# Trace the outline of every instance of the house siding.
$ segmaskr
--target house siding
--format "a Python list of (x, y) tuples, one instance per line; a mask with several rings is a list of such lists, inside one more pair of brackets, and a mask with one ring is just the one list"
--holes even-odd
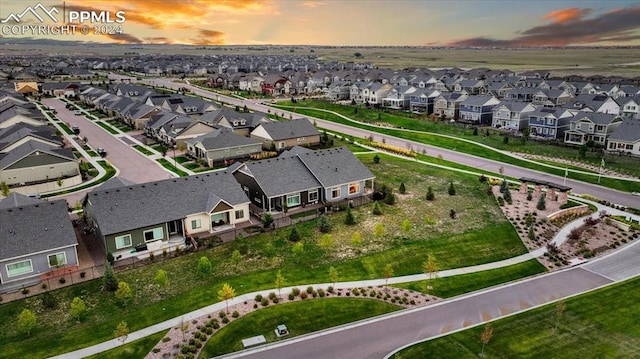
[[(362, 196), (364, 192), (365, 186), (365, 180), (353, 182), (358, 184), (358, 191), (349, 195), (349, 189), (350, 183), (339, 185), (341, 186), (334, 186), (325, 188), (324, 193), (324, 197), (328, 203), (332, 203), (339, 202), (345, 200)], [(333, 189), (340, 187), (340, 196), (333, 198), (332, 193)]]
[[(135, 247), (138, 245), (145, 244), (143, 232), (147, 230), (153, 229), (158, 227), (162, 227), (163, 234), (162, 240), (167, 242), (168, 238), (168, 231), (166, 222), (159, 224), (135, 229), (131, 230), (108, 235), (104, 237), (105, 245), (106, 243), (106, 251), (116, 254), (118, 252), (122, 252), (135, 251)], [(131, 246), (130, 246), (124, 248), (116, 249), (115, 238), (127, 234), (131, 234)]]
[(53, 180), (61, 177), (69, 177), (79, 174), (78, 164), (74, 161), (68, 161), (64, 163), (51, 163), (36, 165), (24, 166), (25, 163), (32, 163), (35, 161), (21, 161), (0, 172), (0, 181), (4, 181), (9, 185), (24, 182), (26, 183), (35, 181), (48, 180)]
[[(40, 282), (40, 276), (58, 268), (53, 267), (49, 267), (48, 258), (49, 255), (56, 254), (61, 252), (65, 253), (67, 263), (60, 268), (67, 267), (78, 266), (78, 259), (76, 253), (76, 246), (74, 245), (48, 251), (32, 255), (29, 255), (2, 261), (0, 263), (0, 277), (2, 281), (0, 289), (3, 292)], [(31, 260), (33, 272), (13, 277), (9, 277), (7, 271), (7, 265), (12, 263), (21, 262), (28, 259)]]

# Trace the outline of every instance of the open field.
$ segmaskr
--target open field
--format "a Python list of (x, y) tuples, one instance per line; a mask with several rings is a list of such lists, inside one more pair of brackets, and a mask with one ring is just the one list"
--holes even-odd
[[(29, 308), (37, 315), (39, 325), (29, 338), (18, 332), (15, 326), (7, 326), (7, 330), (0, 331), (0, 352), (7, 356), (40, 358), (69, 351), (110, 339), (114, 329), (121, 320), (126, 320), (133, 331), (215, 302), (223, 281), (235, 287), (237, 294), (272, 288), (276, 272), (280, 269), (286, 280), (284, 286), (329, 282), (328, 270), (332, 265), (338, 271), (339, 281), (382, 278), (385, 265), (392, 262), (396, 276), (420, 273), (427, 253), (434, 255), (441, 270), (497, 261), (525, 253), (526, 249), (511, 225), (502, 214), (494, 198), (486, 195), (486, 188), (475, 177), (428, 167), (414, 162), (383, 155), (379, 164), (373, 164), (372, 154), (358, 156), (378, 176), (376, 181), (397, 189), (401, 182), (405, 183), (407, 194), (398, 195), (395, 206), (382, 205), (382, 216), (372, 216), (372, 204), (352, 210), (359, 224), (352, 226), (344, 225), (345, 211), (329, 215), (331, 241), (321, 241), (322, 234), (316, 229), (316, 220), (295, 225), (302, 239), (298, 244), (287, 240), (291, 227), (262, 234), (170, 259), (159, 256), (154, 262), (138, 268), (117, 272), (118, 279), (129, 283), (135, 295), (125, 307), (110, 293), (101, 291), (102, 281), (95, 280), (52, 291), (58, 302), (56, 309), (44, 308), (41, 295), (0, 305), (0, 323), (13, 323), (21, 309)], [(76, 296), (83, 297), (88, 309), (80, 324), (68, 314), (69, 302)], [(213, 267), (211, 275), (202, 278), (196, 270), (199, 257), (208, 257)], [(159, 289), (153, 279), (159, 269), (167, 271), (170, 285)], [(423, 199), (428, 185), (433, 187), (436, 198), (432, 203)], [(235, 266), (231, 260), (231, 254), (235, 249), (242, 253), (242, 261)], [(450, 196), (445, 192), (450, 181), (454, 183), (458, 195)], [(376, 236), (372, 228), (378, 223), (382, 224), (385, 233)], [(406, 232), (400, 225), (405, 218), (413, 225)], [(355, 231), (361, 232), (361, 243), (354, 243), (352, 238)], [(453, 207), (459, 214), (455, 220), (448, 216)]]
[[(493, 322), (493, 337), (485, 347), (485, 354), (487, 358), (618, 358), (640, 358), (640, 327), (637, 320), (640, 315), (640, 303), (638, 299), (639, 277), (626, 282), (585, 294), (566, 301), (566, 308), (561, 317), (557, 316), (557, 304), (548, 305), (511, 317)], [(475, 328), (449, 335), (410, 347), (395, 355), (394, 359), (423, 358), (478, 358), (482, 345), (480, 337), (484, 327), (480, 326)]]
[[(210, 46), (207, 47), (154, 45), (133, 48), (129, 45), (85, 45), (81, 47), (75, 44), (43, 45), (24, 45), (10, 44), (8, 40), (1, 40), (3, 45), (0, 53), (9, 55), (22, 54), (37, 56), (74, 53), (101, 56), (121, 56), (135, 52), (139, 54), (230, 55), (248, 54), (253, 55), (282, 55), (317, 56), (327, 61), (338, 61), (371, 62), (382, 68), (402, 69), (408, 67), (422, 67), (439, 68), (446, 67), (508, 69), (516, 71), (531, 70), (550, 70), (553, 76), (564, 76), (573, 74), (633, 77), (640, 76), (640, 64), (638, 64), (638, 48), (558, 48), (536, 49), (441, 49), (425, 47), (339, 47), (303, 45), (299, 46)], [(358, 51), (363, 57), (357, 60), (353, 55)]]

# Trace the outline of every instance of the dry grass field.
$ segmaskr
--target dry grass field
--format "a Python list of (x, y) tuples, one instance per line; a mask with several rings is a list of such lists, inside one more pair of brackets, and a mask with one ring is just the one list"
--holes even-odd
[[(72, 53), (99, 56), (121, 56), (127, 54), (155, 54), (221, 55), (227, 54), (320, 56), (326, 61), (346, 61), (371, 62), (381, 68), (429, 67), (434, 68), (448, 67), (506, 69), (518, 71), (529, 70), (550, 70), (553, 76), (564, 76), (572, 74), (635, 77), (640, 75), (640, 63), (638, 55), (638, 48), (564, 48), (540, 49), (441, 49), (414, 47), (333, 47), (311, 46), (273, 46), (269, 47), (231, 46), (210, 47), (150, 45), (139, 46), (121, 45), (94, 45), (90, 44), (78, 45), (18, 45), (0, 41), (0, 55), (28, 54), (41, 56), (48, 54), (65, 54)], [(355, 59), (354, 53), (360, 53), (362, 57)]]

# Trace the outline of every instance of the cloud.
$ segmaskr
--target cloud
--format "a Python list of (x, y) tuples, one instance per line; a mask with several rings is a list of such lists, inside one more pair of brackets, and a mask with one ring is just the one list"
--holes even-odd
[(557, 10), (551, 12), (541, 17), (545, 20), (551, 20), (552, 23), (562, 23), (583, 18), (591, 13), (592, 9), (587, 8), (581, 9), (575, 7), (573, 8), (569, 8)]
[(104, 36), (113, 40), (117, 43), (124, 44), (133, 44), (131, 43), (139, 44), (144, 42), (140, 39), (135, 36), (128, 34), (105, 34)]
[(158, 44), (172, 44), (174, 43), (173, 40), (166, 37), (158, 36), (160, 37), (145, 37), (144, 40), (145, 43)]
[(195, 39), (189, 39), (188, 42), (194, 45), (224, 45), (224, 37), (225, 33), (216, 30), (200, 29), (198, 33), (199, 33), (199, 37)]
[(306, 1), (300, 4), (299, 5), (299, 6), (313, 8), (326, 5), (326, 3), (321, 1)]
[(586, 44), (600, 42), (626, 42), (634, 40), (639, 36), (637, 32), (640, 28), (640, 6), (633, 6), (604, 13), (592, 18), (583, 18), (591, 11), (587, 9), (567, 9), (551, 12), (543, 17), (551, 21), (551, 23), (527, 29), (514, 38), (505, 40), (493, 39), (489, 37), (478, 37), (460, 40), (448, 44), (452, 46), (495, 47), (544, 46), (562, 46), (578, 44)]

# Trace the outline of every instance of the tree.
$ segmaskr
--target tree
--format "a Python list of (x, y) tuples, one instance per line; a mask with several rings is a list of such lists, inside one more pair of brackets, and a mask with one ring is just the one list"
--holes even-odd
[(80, 298), (75, 296), (70, 304), (70, 309), (69, 314), (73, 317), (77, 318), (77, 321), (80, 322), (80, 319), (82, 315), (86, 312), (86, 305), (84, 301)]
[(426, 275), (427, 276), (428, 284), (427, 288), (429, 289), (432, 287), (431, 284), (432, 280), (436, 278), (437, 276), (437, 270), (438, 272), (436, 261), (434, 256), (430, 254), (427, 255), (427, 259), (423, 264), (423, 271)]
[(354, 225), (356, 224), (356, 220), (351, 210), (350, 206), (347, 206), (346, 214), (344, 223), (347, 225)]
[(117, 298), (123, 302), (123, 305), (125, 305), (127, 300), (131, 298), (133, 293), (128, 283), (122, 281), (118, 283), (118, 287), (115, 293), (116, 298)]
[(231, 260), (234, 265), (234, 267), (237, 271), (237, 268), (242, 259), (242, 255), (239, 250), (238, 251), (237, 249), (233, 251), (231, 256)]
[(388, 205), (394, 205), (396, 201), (395, 194), (394, 194), (392, 189), (390, 188), (388, 188), (384, 198), (384, 203)]
[(375, 164), (379, 164), (380, 162), (380, 158), (378, 154), (376, 154), (373, 158), (374, 165)]
[(325, 234), (320, 238), (319, 245), (320, 247), (324, 249), (328, 249), (332, 248), (334, 244), (334, 240), (332, 236), (329, 234)]
[(503, 144), (507, 145), (509, 142), (509, 138), (508, 136), (504, 136), (503, 139)]
[(434, 191), (433, 193), (432, 187), (428, 187), (428, 190), (426, 195), (426, 199), (429, 201), (433, 201), (435, 198)]
[(358, 247), (362, 245), (362, 240), (361, 235), (359, 231), (354, 231), (351, 237), (351, 244), (354, 246)]
[(113, 333), (113, 336), (118, 339), (124, 343), (128, 337), (129, 331), (128, 325), (126, 321), (121, 321), (117, 326)]
[(3, 197), (7, 197), (10, 193), (11, 192), (9, 187), (7, 183), (5, 181), (1, 181), (3, 182), (0, 182), (0, 193), (1, 193)]
[(476, 128), (474, 128), (472, 135), (474, 136), (478, 136), (478, 129)]
[(530, 130), (528, 127), (523, 129), (521, 139), (522, 144), (525, 144), (528, 140), (530, 136)]
[(489, 323), (485, 325), (484, 329), (481, 334), (482, 349), (480, 355), (482, 357), (484, 357), (484, 351), (485, 345), (489, 343), (492, 338), (493, 334), (493, 329), (490, 323)]
[(507, 187), (503, 193), (503, 197), (505, 201), (509, 204), (513, 203), (512, 202), (511, 192), (510, 191), (508, 187)]
[(532, 194), (533, 193), (529, 190), (527, 194), (527, 198), (526, 196), (527, 201), (531, 201), (533, 197)]
[(536, 208), (539, 210), (544, 210), (546, 209), (546, 205), (545, 194), (543, 193), (541, 193), (540, 197), (537, 203)]
[(226, 309), (227, 313), (229, 313), (228, 304), (228, 300), (232, 299), (236, 296), (234, 288), (229, 285), (228, 283), (224, 283), (222, 287), (218, 292), (218, 300), (224, 300), (226, 303)]
[(329, 233), (331, 230), (331, 224), (330, 224), (326, 215), (322, 214), (319, 218), (317, 225), (318, 228), (320, 232), (325, 233)]
[(332, 265), (329, 269), (329, 277), (334, 287), (338, 279), (338, 272)]
[(289, 241), (296, 242), (300, 240), (300, 236), (298, 231), (296, 227), (294, 226), (292, 226), (291, 230), (288, 237)]
[(28, 309), (24, 309), (18, 316), (18, 331), (25, 333), (29, 336), (31, 331), (36, 325), (36, 316)]
[(248, 113), (249, 111), (247, 106), (246, 103), (243, 107), (243, 112)]
[(450, 182), (450, 184), (448, 188), (448, 193), (451, 197), (452, 196), (456, 195), (456, 191), (454, 186), (452, 182)]
[(355, 52), (353, 56), (357, 58), (361, 58), (364, 56), (359, 52)]
[(578, 148), (579, 156), (582, 159), (586, 158), (587, 148), (588, 147), (584, 144)]
[(399, 187), (399, 193), (404, 194), (406, 193), (406, 188), (404, 182), (401, 182), (401, 183)]
[(384, 268), (384, 273), (383, 273), (385, 280), (385, 285), (387, 285), (388, 281), (388, 279), (394, 275), (393, 266), (391, 263), (388, 263)]
[(110, 265), (108, 261), (105, 264), (105, 269), (103, 277), (103, 289), (111, 292), (115, 292), (118, 288), (118, 282), (117, 278), (114, 273), (112, 266)]
[(376, 238), (380, 238), (384, 236), (385, 234), (385, 229), (383, 224), (379, 222), (375, 224), (373, 231), (373, 233)]
[(411, 221), (408, 219), (406, 219), (402, 222), (401, 227), (403, 233), (408, 233), (412, 228), (413, 227)]
[(165, 270), (159, 269), (156, 274), (154, 278), (155, 283), (160, 287), (163, 287), (167, 285), (168, 283), (168, 278), (167, 273)]
[(211, 274), (212, 266), (210, 260), (205, 256), (203, 256), (199, 259), (197, 268), (198, 270), (198, 275), (202, 278), (203, 278)]
[(278, 291), (278, 294), (280, 298), (281, 296), (281, 289), (285, 281), (285, 279), (283, 275), (281, 274), (281, 270), (277, 270), (279, 271), (276, 274), (275, 283), (274, 281), (275, 286)]
[(266, 212), (262, 215), (262, 219), (263, 227), (265, 228), (269, 228), (273, 222), (274, 221), (273, 218), (272, 214), (270, 212)]
[(556, 305), (556, 322), (554, 331), (557, 331), (559, 323), (566, 309), (566, 303), (562, 300), (560, 301), (558, 301)]
[(112, 266), (113, 266), (115, 259), (112, 253), (110, 252), (108, 252), (106, 258), (107, 262)]
[(378, 201), (375, 201), (372, 213), (375, 215), (382, 215), (382, 212)]

